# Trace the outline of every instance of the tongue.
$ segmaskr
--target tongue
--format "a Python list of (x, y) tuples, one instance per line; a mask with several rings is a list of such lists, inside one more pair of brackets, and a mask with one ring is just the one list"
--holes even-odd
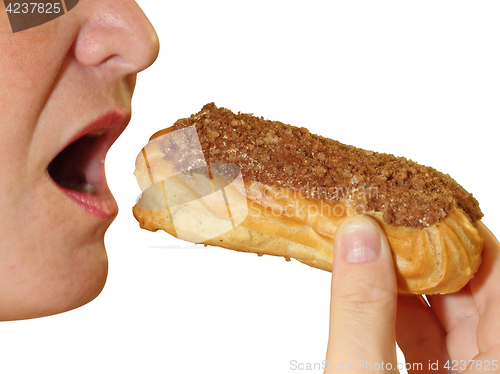
[(52, 161), (48, 168), (48, 172), (55, 182), (66, 188), (82, 192), (95, 193), (95, 188), (91, 181), (88, 181), (86, 177), (86, 171), (92, 159), (92, 154), (98, 138), (94, 137), (88, 137), (84, 136), (68, 146)]

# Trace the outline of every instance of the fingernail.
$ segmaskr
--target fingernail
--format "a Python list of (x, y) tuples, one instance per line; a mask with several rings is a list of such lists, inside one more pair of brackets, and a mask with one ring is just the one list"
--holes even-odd
[(348, 219), (344, 226), (339, 230), (341, 235), (339, 243), (342, 253), (342, 258), (349, 263), (365, 263), (375, 261), (379, 257), (381, 250), (380, 236), (379, 231), (375, 225), (376, 224), (369, 219), (364, 217), (353, 217)]

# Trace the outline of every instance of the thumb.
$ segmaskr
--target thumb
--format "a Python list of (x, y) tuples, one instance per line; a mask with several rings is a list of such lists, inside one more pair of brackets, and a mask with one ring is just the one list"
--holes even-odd
[(330, 365), (331, 370), (337, 372), (341, 369), (350, 370), (355, 366), (356, 370), (366, 371), (377, 370), (395, 370), (397, 366), (395, 339), (395, 327), (397, 296), (397, 287), (392, 256), (386, 237), (376, 221), (366, 216), (352, 216), (344, 219), (335, 234), (332, 276), (330, 320), (330, 329), (326, 363)]

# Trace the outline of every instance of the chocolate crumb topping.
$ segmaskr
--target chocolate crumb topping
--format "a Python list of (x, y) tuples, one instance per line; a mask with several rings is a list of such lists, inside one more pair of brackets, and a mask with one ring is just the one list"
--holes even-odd
[(213, 102), (204, 106), (200, 112), (185, 119), (178, 120), (172, 128), (157, 133), (153, 137), (188, 126), (195, 126), (208, 163), (232, 163), (240, 167), (244, 181), (254, 180), (278, 188), (284, 187), (301, 192), (301, 196), (318, 200), (326, 199), (332, 202), (345, 198), (353, 198), (367, 210), (382, 212), (384, 221), (395, 226), (423, 228), (442, 220), (455, 205), (465, 211), (474, 222), (483, 217), (476, 199), (449, 176), (429, 167), (423, 166), (403, 157), (359, 149), (324, 137), (312, 134), (305, 128), (299, 128), (276, 121), (271, 121), (248, 114), (235, 114), (226, 108), (217, 108)]

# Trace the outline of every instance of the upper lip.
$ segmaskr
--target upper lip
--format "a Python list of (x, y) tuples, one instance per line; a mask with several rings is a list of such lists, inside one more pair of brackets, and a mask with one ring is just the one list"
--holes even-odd
[(118, 110), (109, 110), (98, 117), (78, 132), (59, 150), (58, 154), (72, 143), (84, 136), (92, 132), (101, 131), (107, 134), (109, 138), (107, 143), (109, 142), (107, 149), (109, 149), (126, 127), (131, 117), (130, 113), (124, 113)]
[[(126, 127), (130, 119), (130, 113), (115, 109), (111, 109), (103, 113), (72, 136), (59, 151), (54, 157), (48, 167), (49, 173), (56, 183), (64, 187), (71, 188), (60, 183), (61, 181), (50, 171), (58, 168), (55, 164), (59, 163), (59, 169), (68, 170), (72, 167), (84, 169), (93, 168), (92, 175), (94, 180), (90, 181), (85, 177), (85, 182), (95, 185), (96, 193), (99, 194), (107, 189), (103, 167), (101, 173), (95, 170), (96, 164), (101, 162), (105, 157), (109, 149)], [(90, 135), (97, 137), (95, 144), (90, 150), (86, 149), (86, 153), (81, 155), (81, 158), (85, 160), (83, 164), (74, 161), (75, 165), (71, 165), (71, 159), (68, 165), (64, 165), (65, 162), (64, 157), (58, 158), (61, 153), (78, 140)], [(81, 174), (87, 176), (89, 170), (76, 170), (75, 175)], [(57, 169), (54, 173), (58, 173)]]

